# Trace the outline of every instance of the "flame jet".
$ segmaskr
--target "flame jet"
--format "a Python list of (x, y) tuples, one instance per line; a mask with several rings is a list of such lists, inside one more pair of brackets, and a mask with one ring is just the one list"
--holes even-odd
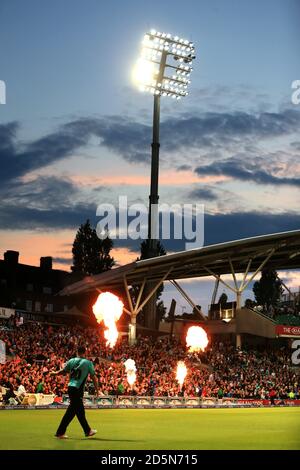
[(188, 371), (184, 361), (178, 361), (177, 365), (176, 374), (176, 378), (180, 386), (180, 389), (182, 389), (183, 384)]
[(127, 376), (127, 380), (131, 388), (132, 388), (136, 380), (136, 368), (135, 361), (132, 359), (127, 359), (124, 364), (126, 370)]
[(97, 320), (99, 324), (103, 321), (106, 328), (104, 335), (106, 341), (106, 345), (112, 348), (114, 347), (118, 338), (118, 332), (117, 328), (116, 323), (122, 315), (124, 305), (122, 301), (115, 295), (109, 292), (102, 292), (98, 297), (96, 302), (93, 306), (93, 311)]
[(189, 349), (189, 352), (195, 352), (204, 351), (208, 344), (208, 337), (206, 331), (201, 327), (197, 326), (193, 326), (188, 329), (186, 337), (186, 344)]

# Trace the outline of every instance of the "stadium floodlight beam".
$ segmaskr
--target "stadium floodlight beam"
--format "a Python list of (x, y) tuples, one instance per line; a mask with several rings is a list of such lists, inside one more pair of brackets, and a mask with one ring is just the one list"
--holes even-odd
[(168, 96), (179, 99), (188, 95), (187, 89), (190, 82), (189, 76), (192, 71), (192, 62), (195, 58), (195, 53), (194, 44), (187, 40), (181, 39), (177, 36), (174, 37), (169, 34), (159, 32), (155, 30), (152, 30), (144, 36), (142, 53), (134, 72), (135, 81), (139, 84), (141, 91), (147, 91), (157, 96)]
[[(194, 44), (190, 41), (165, 33), (152, 29), (149, 33), (145, 34), (142, 44), (142, 52), (134, 70), (134, 80), (138, 84), (141, 91), (149, 92), (154, 95), (153, 128), (152, 153), (151, 160), (151, 181), (149, 203), (148, 236), (149, 250), (148, 257), (154, 257), (158, 255), (158, 240), (159, 236), (158, 211), (158, 201), (159, 151), (160, 97), (165, 96), (180, 99), (188, 95), (188, 87), (190, 83), (190, 75), (193, 70), (192, 63), (195, 58), (195, 53)], [(146, 327), (155, 328), (156, 306), (156, 297), (154, 294), (146, 306), (147, 310), (146, 315)]]

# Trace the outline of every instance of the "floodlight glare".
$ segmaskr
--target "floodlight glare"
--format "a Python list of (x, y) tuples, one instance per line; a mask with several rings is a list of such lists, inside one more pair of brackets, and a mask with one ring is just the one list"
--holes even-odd
[[(134, 72), (134, 80), (140, 85), (144, 85), (143, 90), (155, 95), (169, 96), (177, 98), (183, 97), (187, 95), (187, 86), (191, 81), (184, 78), (189, 76), (192, 70), (192, 62), (195, 57), (194, 45), (190, 41), (152, 29), (149, 33), (145, 34), (142, 43), (142, 57), (138, 62)], [(166, 87), (169, 83), (171, 85)]]
[[(139, 59), (133, 71), (133, 77), (135, 82), (139, 85), (151, 85), (155, 77), (155, 68), (153, 63), (150, 59), (150, 57), (148, 61), (145, 57)], [(156, 83), (155, 80), (154, 83)]]

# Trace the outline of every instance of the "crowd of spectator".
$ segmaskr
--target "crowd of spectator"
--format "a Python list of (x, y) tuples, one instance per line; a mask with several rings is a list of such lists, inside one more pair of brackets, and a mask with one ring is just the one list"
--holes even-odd
[[(102, 330), (93, 328), (67, 327), (55, 327), (34, 323), (27, 323), (23, 325), (0, 330), (0, 340), (5, 341), (7, 358), (5, 364), (0, 364), (0, 385), (8, 390), (6, 399), (13, 395), (13, 391), (25, 389), (27, 393), (41, 393), (62, 396), (67, 390), (68, 378), (64, 376), (51, 377), (50, 371), (59, 369), (71, 357), (75, 355), (78, 345), (84, 345), (87, 350), (87, 357), (94, 362), (99, 385), (100, 395), (126, 395), (130, 394), (160, 396), (173, 396), (182, 395), (187, 396), (249, 398), (300, 398), (298, 377), (291, 363), (290, 352), (284, 348), (276, 350), (254, 350), (250, 348), (236, 349), (232, 344), (220, 343), (209, 344), (205, 352), (196, 354), (187, 353), (185, 345), (173, 339), (163, 337), (155, 342), (149, 338), (142, 338), (133, 346), (129, 346), (126, 339), (119, 339), (114, 349), (106, 348)], [(129, 358), (136, 360), (137, 378), (132, 390), (127, 382), (124, 361)], [(184, 360), (188, 370), (184, 385), (181, 390), (176, 378), (176, 366), (178, 360)], [(92, 386), (88, 383), (87, 388), (92, 393)]]
[(294, 325), (300, 325), (300, 303), (292, 304), (294, 303), (287, 303), (285, 304), (283, 303), (276, 306), (253, 306), (253, 309), (270, 317), (279, 324)]

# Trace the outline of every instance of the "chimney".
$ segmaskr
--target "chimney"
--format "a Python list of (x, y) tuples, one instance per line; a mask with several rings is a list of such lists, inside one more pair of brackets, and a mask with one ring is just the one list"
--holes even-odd
[(4, 254), (4, 259), (8, 264), (12, 265), (16, 265), (18, 264), (19, 256), (19, 252), (11, 250), (7, 250)]
[(40, 268), (44, 270), (52, 270), (52, 257), (50, 256), (46, 256), (48, 257), (41, 257), (40, 260)]

